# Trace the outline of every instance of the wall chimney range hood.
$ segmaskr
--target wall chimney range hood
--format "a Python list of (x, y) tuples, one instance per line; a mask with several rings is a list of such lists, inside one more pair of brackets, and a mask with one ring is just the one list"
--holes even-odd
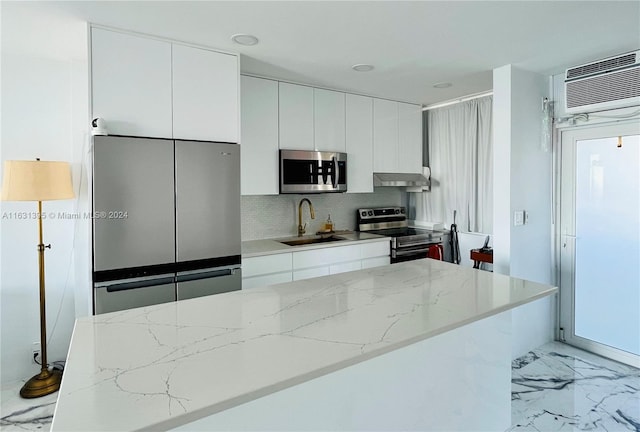
[(428, 178), (421, 174), (413, 173), (374, 173), (373, 178), (374, 186), (377, 187), (385, 186), (398, 187), (426, 187), (430, 186), (430, 182)]

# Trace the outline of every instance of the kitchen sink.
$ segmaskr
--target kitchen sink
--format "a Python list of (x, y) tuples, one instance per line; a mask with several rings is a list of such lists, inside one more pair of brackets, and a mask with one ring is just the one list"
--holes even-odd
[(332, 235), (330, 236), (310, 236), (292, 239), (293, 240), (279, 240), (280, 243), (285, 244), (291, 246), (298, 246), (305, 245), (318, 244), (339, 241), (343, 241), (348, 240), (342, 237)]

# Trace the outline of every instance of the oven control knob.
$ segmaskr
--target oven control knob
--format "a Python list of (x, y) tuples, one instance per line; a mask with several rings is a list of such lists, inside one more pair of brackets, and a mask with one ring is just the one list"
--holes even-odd
[(395, 214), (399, 214), (400, 213), (400, 209), (395, 209)]
[(403, 208), (400, 210), (403, 215), (405, 213), (405, 209)]
[(373, 216), (373, 211), (371, 210), (369, 210), (368, 213), (369, 216)]
[(362, 211), (361, 214), (362, 217), (366, 217), (367, 213), (366, 211)]

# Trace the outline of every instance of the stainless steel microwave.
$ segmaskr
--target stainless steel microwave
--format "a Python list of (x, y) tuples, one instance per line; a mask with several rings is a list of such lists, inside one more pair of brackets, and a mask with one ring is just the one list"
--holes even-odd
[(298, 150), (280, 150), (280, 193), (312, 193), (347, 192), (347, 154), (339, 152), (309, 151)]

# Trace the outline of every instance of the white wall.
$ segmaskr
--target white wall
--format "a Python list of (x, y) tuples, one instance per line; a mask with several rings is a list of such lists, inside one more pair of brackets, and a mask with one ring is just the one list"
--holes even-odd
[(511, 190), (511, 106), (512, 102), (511, 91), (511, 65), (493, 70), (493, 134), (494, 200), (493, 225), (494, 271), (508, 275), (510, 271), (511, 231), (511, 208), (510, 204)]
[[(46, 5), (23, 2), (2, 2), (1, 19), (2, 44), (1, 59), (1, 160), (26, 159), (60, 160), (72, 162), (74, 185), (78, 191), (81, 158), (88, 128), (88, 84), (86, 23), (51, 12)], [(36, 212), (37, 204), (33, 202), (2, 202), (0, 229), (1, 255), (0, 260), (1, 382), (5, 383), (18, 379), (26, 379), (38, 372), (38, 367), (30, 362), (32, 343), (40, 340), (39, 323), (37, 240), (37, 221), (33, 219), (15, 219), (15, 212)], [(85, 266), (88, 262), (87, 222), (78, 223), (72, 220), (50, 217), (44, 222), (44, 241), (53, 245), (45, 254), (46, 273), (48, 353), (50, 362), (65, 359), (76, 314), (87, 314), (86, 301), (80, 301), (76, 311), (76, 291), (90, 295), (90, 285), (86, 284), (87, 270), (78, 271), (76, 256), (82, 253)], [(43, 202), (44, 213), (75, 212), (78, 200)], [(74, 252), (74, 235), (77, 231), (76, 243), (85, 243)]]
[[(551, 255), (552, 245), (552, 186), (551, 182), (552, 164), (551, 152), (545, 152), (541, 147), (542, 124), (542, 99), (550, 96), (549, 81), (547, 77), (507, 65), (494, 70), (493, 84), (494, 88), (494, 252), (494, 271), (516, 277), (547, 284), (553, 283)], [(520, 308), (513, 316), (514, 334), (518, 334), (519, 342), (513, 344), (515, 357), (553, 339), (555, 323), (555, 300), (534, 302), (529, 308)], [(523, 210), (529, 213), (528, 223), (521, 226), (513, 226), (513, 215), (516, 210)], [(549, 312), (549, 320), (532, 320), (531, 316), (541, 311)]]

